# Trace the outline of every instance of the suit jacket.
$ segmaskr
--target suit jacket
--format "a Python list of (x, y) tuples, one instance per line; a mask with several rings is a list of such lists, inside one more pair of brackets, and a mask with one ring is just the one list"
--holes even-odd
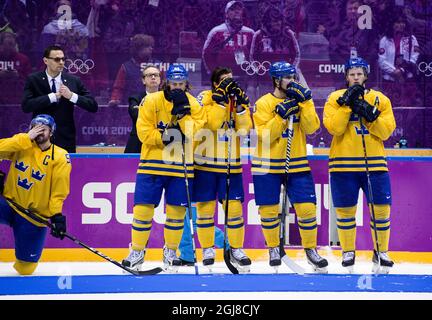
[[(73, 116), (75, 104), (63, 97), (57, 102), (51, 104), (48, 94), (52, 92), (47, 78), (46, 71), (32, 73), (27, 77), (25, 85), (23, 98), (21, 106), (23, 111), (26, 113), (32, 112), (34, 117), (39, 114), (48, 114), (54, 117), (57, 128), (54, 134), (55, 144), (65, 149), (70, 153), (76, 152), (76, 130)], [(98, 104), (85, 87), (79, 78), (62, 72), (61, 78), (64, 85), (68, 87), (72, 92), (78, 94), (78, 100), (76, 105), (90, 112), (96, 112), (98, 108)]]
[(145, 91), (135, 95), (130, 96), (128, 99), (129, 104), (128, 111), (130, 116), (132, 120), (132, 128), (124, 153), (140, 153), (142, 144), (137, 135), (136, 124), (138, 116), (139, 110), (138, 108), (135, 108), (135, 106), (139, 106), (142, 100), (145, 97), (146, 93)]

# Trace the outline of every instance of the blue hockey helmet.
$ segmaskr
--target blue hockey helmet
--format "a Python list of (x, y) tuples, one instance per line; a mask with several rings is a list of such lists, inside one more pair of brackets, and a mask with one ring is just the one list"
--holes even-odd
[(178, 82), (188, 80), (188, 73), (184, 66), (180, 64), (171, 64), (168, 69), (166, 75), (167, 80), (169, 81)]
[(53, 117), (49, 115), (45, 114), (40, 114), (31, 120), (30, 127), (30, 129), (34, 127), (35, 125), (40, 124), (49, 126), (51, 128), (51, 132), (54, 133), (56, 129), (56, 124)]
[(286, 76), (296, 75), (296, 67), (287, 62), (283, 61), (280, 62), (276, 62), (271, 65), (269, 71), (271, 77), (273, 78), (277, 78), (279, 79)]
[(345, 73), (347, 73), (350, 69), (358, 67), (363, 68), (365, 71), (366, 76), (369, 72), (370, 65), (363, 59), (359, 57), (355, 57), (357, 58), (352, 58), (348, 60), (345, 64)]

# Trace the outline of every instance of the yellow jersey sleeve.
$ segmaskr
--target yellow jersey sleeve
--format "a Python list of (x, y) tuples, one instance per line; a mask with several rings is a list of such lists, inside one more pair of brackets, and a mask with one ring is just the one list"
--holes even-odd
[(190, 104), (191, 114), (185, 116), (181, 119), (178, 122), (183, 133), (187, 137), (193, 141), (194, 136), (205, 124), (207, 120), (207, 115), (205, 110), (191, 94), (187, 93), (187, 96)]
[(381, 112), (379, 116), (375, 121), (371, 123), (364, 121), (366, 126), (371, 134), (376, 136), (385, 142), (389, 138), (396, 127), (396, 124), (390, 100), (379, 92), (375, 92), (379, 100), (380, 99)]
[(250, 109), (247, 107), (243, 112), (239, 113), (235, 113), (235, 117), (236, 131), (241, 135), (247, 135), (252, 128), (253, 126), (252, 119), (250, 113)]
[(318, 130), (320, 126), (320, 121), (315, 109), (315, 107), (312, 99), (309, 99), (309, 100), (302, 102), (298, 104), (300, 108), (300, 126), (303, 130), (305, 134), (311, 134)]
[(157, 111), (156, 104), (155, 95), (149, 93), (143, 101), (142, 105), (140, 105), (139, 110), (138, 117), (136, 125), (137, 129), (137, 134), (140, 140), (144, 144), (158, 146), (163, 148), (163, 144), (160, 129), (159, 131), (156, 125), (157, 121)]
[(51, 216), (58, 213), (62, 213), (63, 204), (70, 191), (70, 176), (72, 167), (69, 159), (69, 155), (62, 150), (61, 154), (56, 154), (56, 160), (52, 168), (51, 195), (49, 201), (49, 211)]
[[(287, 125), (287, 121), (282, 118), (274, 112), (274, 106), (267, 102), (266, 96), (263, 97), (256, 101), (256, 110), (253, 116), (254, 121), (257, 132), (258, 137), (264, 141), (268, 139), (270, 134), (270, 143), (274, 142), (276, 139), (280, 138)], [(280, 100), (283, 101), (283, 99)]]
[(323, 121), (324, 125), (331, 135), (335, 136), (339, 136), (344, 134), (347, 129), (351, 114), (351, 109), (347, 106), (340, 106), (336, 101), (344, 92), (344, 90), (339, 90), (332, 93), (328, 98), (324, 106), (324, 110)]
[(32, 148), (32, 143), (27, 133), (19, 133), (21, 134), (17, 134), (12, 137), (8, 138), (0, 139), (0, 158), (2, 159), (6, 159), (11, 160), (13, 156), (14, 153), (17, 152)]

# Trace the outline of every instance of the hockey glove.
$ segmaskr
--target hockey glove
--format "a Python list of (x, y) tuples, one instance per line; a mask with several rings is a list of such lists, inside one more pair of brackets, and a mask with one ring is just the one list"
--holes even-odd
[(312, 98), (312, 95), (311, 90), (305, 87), (298, 83), (293, 81), (288, 86), (286, 92), (287, 97), (290, 98), (294, 99), (298, 102), (303, 102), (308, 100)]
[(179, 125), (178, 124), (167, 127), (161, 134), (162, 141), (165, 146), (166, 146), (174, 142), (179, 142), (184, 143), (185, 141), (185, 136), (182, 132)]
[(239, 113), (243, 112), (246, 108), (248, 108), (250, 103), (249, 99), (246, 93), (238, 86), (234, 88), (234, 95), (236, 96), (237, 102), (236, 108), (236, 112)]
[(235, 88), (238, 87), (237, 83), (231, 78), (224, 78), (226, 79), (222, 80), (214, 90), (212, 95), (212, 99), (217, 103), (222, 105), (229, 102), (229, 95), (231, 94), (235, 94)]
[(52, 225), (51, 230), (51, 235), (62, 240), (64, 239), (64, 234), (66, 231), (66, 217), (60, 213), (58, 213), (51, 217), (50, 220)]
[(2, 171), (0, 171), (0, 194), (3, 194), (4, 189), (5, 177), (5, 173)]
[(173, 103), (173, 107), (171, 111), (171, 114), (179, 117), (182, 117), (188, 114), (190, 115), (191, 113), (188, 97), (187, 98), (186, 92), (180, 89), (175, 89), (170, 92), (170, 97)]
[(296, 115), (299, 111), (299, 107), (296, 100), (294, 99), (285, 99), (284, 101), (276, 105), (275, 112), (281, 117), (284, 119), (288, 119), (291, 115)]
[(337, 103), (341, 106), (345, 105), (348, 106), (352, 106), (354, 103), (354, 101), (358, 100), (360, 96), (364, 95), (364, 90), (366, 89), (362, 86), (357, 84), (350, 87), (346, 90), (342, 96), (337, 99)]
[(368, 122), (372, 122), (376, 120), (379, 116), (380, 112), (377, 108), (369, 104), (367, 101), (359, 99), (360, 100), (356, 100), (351, 108), (353, 112), (354, 113), (365, 118)]

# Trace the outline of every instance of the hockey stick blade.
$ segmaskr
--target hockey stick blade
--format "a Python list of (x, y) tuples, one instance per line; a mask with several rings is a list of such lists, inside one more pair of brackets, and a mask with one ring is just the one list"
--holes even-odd
[[(136, 276), (143, 275), (152, 275), (160, 273), (163, 270), (159, 267), (148, 270), (142, 271), (138, 271), (132, 270), (124, 266), (120, 263), (107, 256), (101, 252), (85, 244), (75, 237), (65, 232), (63, 234), (65, 238), (72, 240), (76, 244), (83, 247), (88, 250), (109, 262)], [(21, 206), (8, 198), (3, 197), (8, 201), (14, 205), (17, 209), (31, 218), (40, 223), (45, 225), (51, 229), (53, 225), (48, 221), (43, 220), (43, 219), (28, 209)]]
[(282, 249), (281, 252), (281, 260), (294, 272), (300, 275), (304, 275), (305, 274), (305, 270), (291, 259), (288, 257), (284, 249)]
[(239, 274), (239, 272), (237, 268), (231, 263), (229, 253), (229, 248), (228, 250), (224, 250), (224, 260), (226, 265), (233, 275), (234, 274)]
[(143, 270), (139, 271), (129, 269), (128, 271), (134, 275), (136, 276), (151, 275), (155, 275), (163, 271), (163, 269), (159, 267), (158, 267), (151, 269), (147, 270)]

